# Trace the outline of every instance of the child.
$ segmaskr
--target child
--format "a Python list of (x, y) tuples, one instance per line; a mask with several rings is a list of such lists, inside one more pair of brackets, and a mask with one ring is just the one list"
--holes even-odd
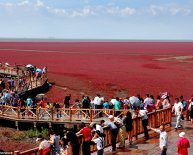
[(104, 139), (101, 134), (99, 130), (96, 130), (94, 137), (92, 139), (93, 142), (96, 143), (97, 147), (97, 155), (103, 155), (104, 143)]

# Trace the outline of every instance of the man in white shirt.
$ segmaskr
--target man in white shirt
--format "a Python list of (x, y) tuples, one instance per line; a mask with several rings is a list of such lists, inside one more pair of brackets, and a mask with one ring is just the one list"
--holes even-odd
[(94, 122), (91, 122), (90, 125), (90, 127), (94, 129), (94, 131), (98, 131), (97, 130), (101, 132), (99, 133), (104, 133), (103, 128), (99, 125)]
[[(96, 110), (97, 109), (102, 109), (103, 107), (103, 99), (100, 94), (97, 94), (98, 95), (94, 98), (93, 102)], [(102, 117), (102, 113), (103, 112), (99, 113), (99, 117)], [(96, 113), (99, 111), (95, 111)]]
[(139, 116), (143, 117), (142, 118), (142, 125), (144, 129), (144, 139), (149, 139), (148, 128), (147, 130), (148, 123), (148, 119), (147, 112), (149, 111), (145, 110), (139, 110)]
[(168, 135), (166, 131), (165, 130), (165, 126), (163, 125), (161, 125), (159, 129), (152, 128), (148, 126), (148, 129), (150, 129), (160, 134), (160, 135), (159, 143), (160, 141), (159, 145), (161, 150), (161, 155), (166, 155), (166, 153), (168, 145)]
[(172, 112), (174, 112), (176, 116), (176, 123), (175, 130), (177, 130), (180, 126), (181, 128), (181, 115), (183, 111), (183, 105), (180, 101), (179, 103), (179, 98), (175, 98), (175, 102), (173, 108), (172, 107)]

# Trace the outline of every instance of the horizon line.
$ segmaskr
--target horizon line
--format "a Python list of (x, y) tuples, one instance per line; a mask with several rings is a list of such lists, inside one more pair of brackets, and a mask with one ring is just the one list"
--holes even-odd
[(181, 40), (177, 39), (176, 40), (172, 39), (85, 39), (81, 38), (83, 39), (67, 38), (50, 38), (52, 37), (48, 38), (7, 38), (3, 37), (1, 38), (0, 36), (0, 42), (11, 42), (9, 41), (18, 42), (30, 42), (28, 41), (35, 42), (47, 42), (45, 41), (50, 42), (193, 42), (193, 40), (189, 39), (184, 40), (186, 39)]

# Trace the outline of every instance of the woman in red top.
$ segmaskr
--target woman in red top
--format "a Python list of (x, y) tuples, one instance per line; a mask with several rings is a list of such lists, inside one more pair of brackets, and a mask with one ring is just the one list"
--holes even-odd
[(179, 135), (180, 139), (179, 137), (177, 144), (178, 151), (178, 155), (188, 155), (188, 148), (190, 148), (189, 140), (186, 138), (185, 137), (185, 133), (183, 132), (182, 131)]
[(87, 128), (84, 122), (82, 122), (80, 126), (81, 128), (81, 130), (75, 134), (78, 135), (82, 134), (83, 136), (82, 150), (82, 154), (85, 155), (90, 155), (91, 154), (90, 150), (91, 140), (91, 130), (88, 126)]

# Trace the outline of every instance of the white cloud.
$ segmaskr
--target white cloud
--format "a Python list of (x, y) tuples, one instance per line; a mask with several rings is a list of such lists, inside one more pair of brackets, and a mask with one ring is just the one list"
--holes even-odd
[(134, 15), (136, 13), (136, 9), (134, 8), (124, 7), (126, 8), (114, 7), (110, 7), (106, 9), (108, 14), (116, 15), (127, 16)]
[(38, 0), (37, 1), (35, 4), (35, 7), (40, 8), (40, 7), (44, 7), (44, 3), (42, 1)]
[(191, 13), (191, 9), (175, 5), (168, 5), (160, 6), (156, 5), (152, 5), (147, 9), (147, 13), (148, 12), (153, 15), (155, 16), (158, 15), (162, 14), (175, 15), (182, 15), (186, 16), (190, 14)]
[(46, 7), (47, 11), (50, 13), (57, 15), (64, 16), (64, 15), (68, 15), (68, 12), (64, 9), (59, 9), (50, 7)]
[(23, 1), (19, 3), (18, 2), (18, 6), (25, 6), (30, 4), (31, 3), (27, 0), (25, 0)]
[(92, 14), (92, 11), (88, 8), (84, 8), (78, 11), (74, 11), (71, 13), (70, 14), (71, 17), (84, 17)]
[[(111, 15), (114, 16), (125, 17), (132, 16), (137, 14), (142, 16), (146, 14), (147, 15), (149, 14), (154, 16), (165, 15), (174, 15), (172, 16), (178, 15), (189, 16), (192, 12), (193, 11), (189, 8), (190, 6), (185, 5), (183, 6), (175, 4), (152, 5), (148, 7), (142, 6), (137, 8), (126, 6), (121, 7), (119, 6), (114, 6), (116, 5), (112, 3), (105, 5), (95, 5), (87, 6), (80, 8), (59, 8), (47, 5), (45, 1), (40, 0), (32, 1), (27, 0), (23, 0), (18, 3), (11, 3), (7, 2), (3, 3), (0, 3), (0, 6), (4, 12), (5, 11), (7, 10), (7, 13), (14, 12), (14, 15), (17, 15), (17, 11), (18, 12), (22, 14), (29, 13), (34, 13), (38, 15), (42, 14), (42, 11), (44, 14), (42, 15), (46, 16), (46, 12), (53, 15), (74, 18), (78, 17), (99, 16)], [(89, 0), (82, 0), (85, 4), (88, 3), (89, 5)]]

